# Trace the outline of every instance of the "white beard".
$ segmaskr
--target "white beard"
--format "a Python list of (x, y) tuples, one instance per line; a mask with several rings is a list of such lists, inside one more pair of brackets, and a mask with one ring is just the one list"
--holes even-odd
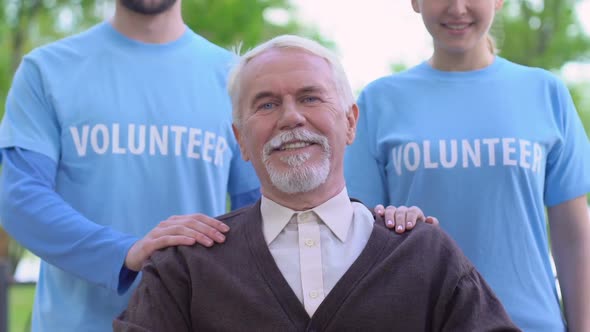
[[(284, 132), (276, 136), (267, 143), (265, 145), (263, 149), (263, 161), (272, 183), (279, 190), (284, 193), (290, 194), (308, 192), (317, 188), (327, 180), (330, 169), (330, 161), (331, 151), (326, 137), (318, 135), (304, 129), (298, 129), (288, 132)], [(293, 155), (279, 158), (279, 159), (290, 167), (285, 171), (280, 171), (275, 168), (270, 160), (270, 153), (285, 143), (293, 140), (297, 140), (305, 142), (312, 142), (320, 145), (323, 149), (323, 154), (321, 160), (315, 164), (305, 165), (311, 156), (308, 152)]]

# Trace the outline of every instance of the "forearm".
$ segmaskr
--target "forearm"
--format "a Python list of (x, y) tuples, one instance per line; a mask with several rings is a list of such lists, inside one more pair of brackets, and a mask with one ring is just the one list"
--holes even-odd
[[(572, 260), (580, 262), (580, 264), (575, 264), (570, 268), (566, 267), (565, 264), (558, 263), (558, 278), (560, 282), (564, 305), (566, 319), (568, 324), (569, 330), (573, 332), (580, 331), (590, 331), (590, 315), (589, 317), (590, 307), (590, 246), (587, 242), (585, 245), (579, 245), (565, 253), (557, 254), (558, 250), (554, 250), (555, 256), (570, 256)], [(557, 258), (556, 261), (563, 260)]]
[(97, 224), (89, 220), (76, 211), (55, 192), (53, 187), (56, 165), (52, 160), (34, 152), (10, 149), (3, 151), (2, 187), (0, 189), (0, 212), (4, 227), (8, 233), (24, 246), (46, 261), (70, 273), (94, 283), (113, 289), (118, 289), (119, 275), (128, 249), (137, 239)]
[(551, 231), (551, 244), (564, 304), (565, 314), (569, 330), (573, 332), (582, 331), (590, 331), (590, 283), (590, 221), (587, 210), (585, 196), (548, 208)]

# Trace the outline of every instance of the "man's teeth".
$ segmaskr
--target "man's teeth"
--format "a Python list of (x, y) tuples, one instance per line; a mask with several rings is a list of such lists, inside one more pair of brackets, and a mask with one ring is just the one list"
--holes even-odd
[(450, 24), (445, 25), (450, 29), (453, 30), (460, 30), (464, 29), (468, 27), (468, 24), (456, 25)]
[(303, 142), (295, 142), (293, 143), (289, 143), (282, 145), (279, 149), (280, 151), (302, 148), (311, 145), (311, 143)]

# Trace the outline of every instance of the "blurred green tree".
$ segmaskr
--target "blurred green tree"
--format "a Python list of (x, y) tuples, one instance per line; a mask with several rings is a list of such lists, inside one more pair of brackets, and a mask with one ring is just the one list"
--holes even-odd
[(189, 1), (183, 0), (183, 16), (188, 25), (206, 38), (226, 48), (231, 48), (241, 44), (244, 49), (250, 48), (262, 41), (280, 34), (295, 33), (312, 38), (329, 47), (335, 47), (332, 42), (322, 37), (315, 28), (302, 25), (294, 19), (295, 8), (291, 4), (289, 0), (195, 0)]
[(492, 31), (498, 42), (501, 56), (523, 65), (539, 67), (551, 70), (560, 70), (564, 64), (573, 61), (582, 61), (590, 59), (590, 38), (578, 19), (576, 6), (581, 0), (507, 0), (502, 10), (498, 15)]

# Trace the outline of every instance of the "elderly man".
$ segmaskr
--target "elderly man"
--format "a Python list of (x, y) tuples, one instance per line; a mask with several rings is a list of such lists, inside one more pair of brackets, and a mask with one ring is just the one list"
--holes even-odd
[(267, 42), (245, 54), (230, 76), (229, 89), (234, 111), (234, 130), (244, 158), (251, 161), (261, 182), (262, 200), (256, 204), (221, 217), (232, 228), (225, 245), (206, 248), (197, 246), (174, 247), (155, 253), (143, 270), (143, 278), (127, 309), (114, 323), (115, 331), (189, 331), (204, 330), (309, 331), (378, 330), (413, 331), (506, 331), (517, 330), (484, 280), (451, 240), (437, 227), (421, 223), (410, 233), (394, 236), (361, 204), (348, 198), (343, 175), (343, 156), (346, 146), (354, 140), (358, 110), (342, 67), (332, 53), (315, 42), (295, 36), (281, 36)]

